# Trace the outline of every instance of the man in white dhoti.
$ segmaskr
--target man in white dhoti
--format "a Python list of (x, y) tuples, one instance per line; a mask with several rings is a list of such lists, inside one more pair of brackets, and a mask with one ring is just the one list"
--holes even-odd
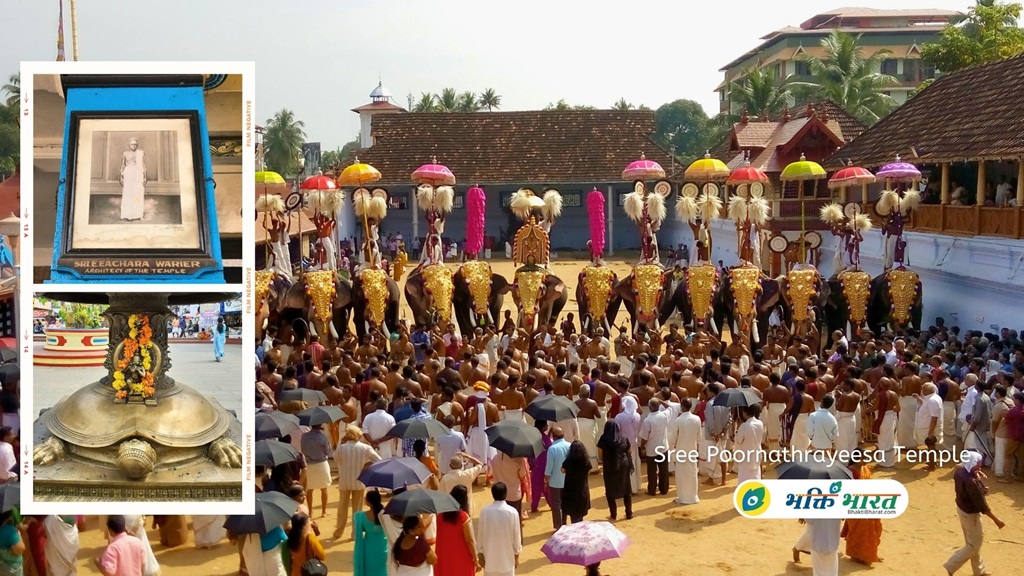
[(579, 433), (579, 439), (584, 445), (592, 465), (592, 473), (598, 473), (597, 436), (602, 429), (598, 427), (599, 409), (596, 402), (590, 398), (590, 388), (586, 385), (582, 385), (578, 393), (578, 398), (575, 403), (580, 408), (576, 420)]
[(737, 478), (738, 485), (748, 480), (761, 479), (761, 466), (763, 447), (765, 443), (765, 424), (759, 420), (762, 408), (757, 403), (740, 409), (740, 415), (742, 422), (735, 433), (735, 445), (733, 453), (736, 464)]
[(886, 468), (892, 468), (896, 463), (896, 436), (898, 413), (900, 409), (900, 397), (895, 391), (891, 390), (891, 382), (887, 379), (882, 379), (879, 384), (879, 388), (868, 410), (876, 412), (872, 432), (877, 436), (876, 449), (883, 453), (879, 465)]
[(579, 423), (576, 417), (557, 421), (555, 425), (562, 428), (566, 442), (571, 443), (579, 439), (580, 433)]
[(381, 456), (368, 444), (361, 442), (363, 437), (360, 429), (353, 424), (346, 427), (343, 437), (333, 455), (338, 471), (339, 500), (338, 505), (338, 523), (333, 535), (335, 539), (341, 538), (346, 526), (349, 517), (353, 517), (353, 526), (355, 513), (362, 508), (365, 486), (357, 479), (362, 470), (374, 462), (381, 460)]
[(287, 574), (284, 568), (280, 547), (275, 547), (264, 553), (262, 549), (260, 534), (243, 534), (242, 556), (249, 576), (286, 576)]
[[(146, 517), (141, 515), (125, 515), (125, 526), (128, 534), (139, 539), (142, 543), (145, 554), (145, 566), (142, 576), (157, 576), (160, 572), (160, 567), (151, 547), (146, 530)], [(253, 576), (252, 571), (249, 576)]]
[[(922, 386), (922, 395), (915, 395), (915, 400), (918, 405), (915, 415), (915, 438), (914, 447), (925, 445), (930, 452), (936, 452), (938, 447), (943, 441), (942, 416), (942, 400), (937, 393), (937, 387), (931, 383), (927, 383)], [(932, 454), (926, 469), (930, 471), (937, 469), (936, 454)]]
[(701, 457), (707, 462), (707, 484), (713, 485), (717, 479), (720, 485), (724, 485), (727, 463), (723, 461), (720, 455), (726, 448), (731, 420), (730, 410), (726, 406), (714, 406), (714, 398), (724, 387), (717, 383), (713, 383), (708, 386), (706, 394), (707, 400), (705, 411), (705, 425), (704, 430), (705, 450)]
[(222, 527), (227, 517), (222, 515), (192, 515), (192, 523), (194, 534), (194, 539), (196, 547), (200, 549), (216, 547), (226, 536), (226, 530)]
[(363, 420), (362, 431), (370, 445), (375, 449), (383, 460), (398, 455), (398, 439), (383, 439), (396, 423), (392, 415), (387, 412), (388, 400), (380, 397), (375, 403), (375, 411), (365, 416)]
[(469, 448), (469, 454), (489, 467), (491, 459), (495, 456), (497, 451), (491, 447), (486, 434), (486, 427), (498, 422), (499, 409), (489, 398), (489, 385), (484, 382), (480, 381), (474, 384), (475, 394), (470, 398), (468, 403), (471, 407), (467, 416), (467, 441)]
[(513, 576), (519, 563), (519, 555), (522, 549), (522, 542), (519, 516), (515, 509), (506, 503), (507, 489), (504, 483), (499, 482), (490, 487), (494, 503), (481, 510), (478, 525), (477, 552), (480, 556), (484, 576)]
[(836, 410), (835, 415), (838, 421), (839, 433), (836, 449), (847, 455), (852, 454), (853, 450), (859, 446), (859, 435), (857, 431), (857, 411), (860, 405), (861, 396), (854, 389), (854, 379), (846, 379), (841, 386), (841, 391), (835, 403)]
[(807, 528), (792, 550), (794, 562), (800, 563), (800, 552), (811, 554), (813, 576), (839, 576), (839, 558), (838, 554), (842, 524), (842, 519), (808, 519), (804, 521)]
[(781, 445), (783, 434), (783, 419), (790, 396), (789, 390), (781, 383), (780, 378), (777, 374), (773, 373), (768, 376), (771, 384), (763, 393), (764, 409), (761, 418), (766, 428), (766, 442), (770, 450), (778, 449)]
[[(900, 416), (897, 425), (897, 441), (898, 445), (909, 448), (916, 446), (914, 435), (914, 416), (917, 411), (917, 403), (912, 394), (904, 392), (900, 399)], [(891, 367), (885, 371), (890, 372)]]
[(694, 504), (699, 503), (698, 490), (698, 460), (692, 457), (698, 450), (698, 442), (702, 432), (700, 418), (691, 412), (692, 403), (688, 398), (681, 400), (681, 414), (670, 423), (668, 437), (670, 452), (673, 456), (670, 463), (674, 468), (676, 484), (676, 492), (675, 503), (680, 504)]
[(48, 570), (47, 576), (74, 576), (76, 572), (76, 561), (79, 548), (79, 536), (75, 516), (59, 516), (51, 515), (42, 520), (47, 539), (44, 549)]

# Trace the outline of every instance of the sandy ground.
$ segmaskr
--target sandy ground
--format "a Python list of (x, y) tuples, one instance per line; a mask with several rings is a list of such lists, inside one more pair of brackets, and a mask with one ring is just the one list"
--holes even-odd
[[(790, 549), (804, 529), (796, 521), (743, 519), (733, 508), (732, 497), (736, 482), (733, 475), (725, 488), (700, 486), (701, 504), (683, 507), (673, 503), (674, 483), (668, 496), (640, 496), (634, 503), (635, 519), (617, 523), (633, 542), (623, 558), (603, 563), (602, 572), (614, 576), (684, 573), (696, 575), (730, 574), (760, 576), (790, 574), (812, 575), (807, 556), (799, 566), (792, 563)], [(893, 471), (876, 471), (876, 478), (893, 478), (906, 484), (910, 497), (909, 509), (899, 518), (886, 521), (879, 554), (885, 560), (870, 569), (842, 558), (839, 573), (943, 575), (942, 564), (963, 542), (955, 507), (951, 468), (928, 474), (922, 466), (903, 463)], [(999, 532), (988, 519), (983, 519), (986, 537), (983, 553), (988, 571), (995, 575), (1021, 574), (1020, 553), (1024, 548), (1024, 484), (998, 484), (990, 479), (989, 505), (1009, 525)], [(238, 561), (235, 548), (226, 541), (214, 549), (197, 551), (191, 543), (173, 550), (160, 546), (157, 531), (149, 531), (164, 576), (187, 575), (225, 576), (237, 573)], [(550, 515), (544, 503), (540, 512), (526, 521), (524, 532), (525, 545), (518, 573), (545, 576), (584, 574), (581, 567), (550, 564), (539, 550), (552, 531)], [(333, 574), (351, 573), (352, 541), (323, 540), (328, 552), (327, 564)], [(93, 528), (81, 535), (79, 574), (97, 574), (91, 563), (104, 543), (101, 531)], [(555, 261), (551, 267), (566, 282), (570, 297), (565, 312), (577, 310), (574, 294), (578, 272), (584, 261)], [(608, 512), (599, 475), (591, 476), (592, 507), (588, 520), (605, 520)], [(327, 518), (316, 518), (324, 535), (329, 537), (336, 524), (335, 499)], [(477, 510), (490, 502), (489, 494), (480, 486), (474, 492)], [(608, 260), (622, 278), (628, 273), (630, 262)], [(509, 262), (496, 261), (495, 270), (511, 278), (512, 268)], [(506, 308), (512, 308), (511, 298), (506, 299)]]

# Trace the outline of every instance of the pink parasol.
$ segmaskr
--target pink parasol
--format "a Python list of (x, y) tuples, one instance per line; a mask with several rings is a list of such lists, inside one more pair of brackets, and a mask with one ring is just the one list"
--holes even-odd
[(469, 255), (477, 255), (483, 247), (484, 242), (486, 197), (483, 188), (475, 186), (467, 190), (466, 197), (467, 223), (465, 253)]
[(584, 521), (563, 526), (551, 536), (543, 546), (541, 550), (552, 563), (559, 563), (586, 566), (610, 559), (621, 557), (625, 549), (630, 543), (629, 538), (608, 522)]
[(334, 179), (328, 176), (322, 174), (318, 174), (308, 178), (301, 184), (300, 189), (305, 190), (335, 190), (338, 188)]
[(662, 166), (658, 163), (654, 161), (646, 159), (642, 152), (640, 159), (629, 164), (622, 173), (623, 180), (628, 181), (655, 179), (665, 178), (666, 174)]
[(416, 169), (412, 174), (411, 179), (418, 184), (426, 184), (437, 187), (446, 185), (451, 186), (455, 184), (456, 180), (454, 175), (449, 168), (442, 164), (438, 164), (436, 156), (434, 156), (431, 163), (423, 165)]
[(900, 156), (897, 154), (895, 161), (882, 167), (876, 174), (876, 178), (888, 180), (913, 181), (921, 179), (921, 173), (913, 164), (902, 162)]
[(836, 172), (828, 181), (828, 188), (835, 189), (851, 186), (858, 186), (864, 184), (870, 184), (876, 182), (876, 177), (867, 169), (850, 164), (846, 167)]
[(587, 195), (587, 202), (591, 240), (590, 250), (594, 258), (600, 258), (604, 251), (606, 240), (605, 196), (595, 188)]

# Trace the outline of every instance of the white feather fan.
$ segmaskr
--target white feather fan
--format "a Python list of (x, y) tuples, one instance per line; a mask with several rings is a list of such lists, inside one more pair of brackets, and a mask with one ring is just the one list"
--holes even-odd
[(450, 186), (440, 186), (434, 190), (434, 208), (444, 214), (451, 212), (455, 194), (454, 189)]
[(544, 192), (543, 199), (544, 204), (543, 213), (545, 221), (552, 222), (560, 216), (562, 212), (563, 201), (560, 193), (555, 189), (549, 189)]
[(721, 199), (716, 195), (712, 195), (705, 192), (698, 198), (697, 202), (699, 209), (701, 219), (705, 222), (710, 222), (719, 219), (721, 210), (723, 203)]
[(378, 220), (378, 222), (386, 217), (388, 204), (387, 203), (387, 193), (382, 189), (375, 189), (372, 194), (368, 216), (372, 217)]
[(623, 206), (625, 212), (629, 218), (635, 222), (641, 222), (643, 215), (644, 199), (642, 194), (634, 191), (626, 195), (624, 199)]
[(342, 196), (337, 190), (313, 190), (305, 194), (307, 209), (325, 216), (334, 217), (337, 213), (342, 203)]
[(647, 205), (648, 215), (650, 218), (655, 229), (657, 229), (664, 220), (666, 216), (666, 210), (663, 196), (657, 193), (648, 194)]
[(738, 224), (740, 224), (746, 221), (748, 217), (748, 209), (746, 199), (739, 195), (735, 195), (730, 198), (728, 209), (728, 217)]
[(920, 193), (916, 190), (907, 190), (905, 193), (903, 198), (899, 201), (899, 208), (901, 213), (905, 216), (909, 215), (909, 213), (918, 207), (920, 203)]
[(435, 190), (434, 187), (428, 184), (422, 184), (418, 186), (416, 193), (417, 204), (422, 210), (427, 211), (433, 209), (434, 205)]
[(677, 216), (679, 220), (694, 223), (698, 216), (699, 211), (695, 198), (681, 194), (678, 199), (675, 208)]
[(898, 193), (893, 190), (883, 190), (875, 207), (876, 212), (883, 217), (889, 215), (894, 209), (898, 209), (900, 201)]
[(857, 214), (853, 220), (853, 226), (854, 230), (861, 232), (862, 234), (872, 229), (872, 223), (870, 217), (866, 214)]
[(285, 208), (284, 200), (278, 194), (263, 194), (256, 200), (256, 211), (262, 213), (268, 212), (273, 213), (283, 213)]
[(525, 221), (529, 219), (532, 209), (536, 206), (535, 201), (539, 200), (531, 189), (523, 188), (514, 193), (510, 202), (510, 206), (513, 212), (521, 219)]
[(831, 203), (821, 207), (820, 212), (820, 216), (821, 220), (831, 225), (836, 226), (842, 224), (845, 220), (845, 216), (842, 205), (835, 203)]
[(770, 216), (770, 205), (766, 198), (760, 197), (754, 197), (749, 200), (748, 207), (748, 219), (756, 226), (761, 227), (767, 222)]
[(371, 211), (372, 197), (370, 191), (364, 188), (358, 188), (353, 194), (353, 205), (355, 214), (360, 218), (367, 217), (372, 217)]

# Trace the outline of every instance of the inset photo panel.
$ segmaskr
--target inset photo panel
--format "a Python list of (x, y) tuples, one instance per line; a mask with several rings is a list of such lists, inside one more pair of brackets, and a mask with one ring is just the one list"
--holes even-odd
[(22, 451), (29, 474), (22, 479), (22, 501), (27, 509), (49, 514), (58, 509), (80, 514), (103, 513), (97, 507), (131, 504), (142, 513), (168, 513), (190, 509), (192, 513), (252, 513), (251, 445), (243, 431), (253, 423), (252, 392), (245, 394), (242, 384), (242, 335), (245, 321), (241, 292), (71, 292), (32, 293), (32, 349), (30, 421), (21, 423), (23, 443), (31, 436), (31, 450)]
[(88, 282), (137, 283), (241, 284), (243, 264), (243, 173), (253, 171), (255, 151), (246, 155), (246, 113), (252, 64), (224, 63), (221, 70), (211, 69), (208, 63), (167, 67), (165, 63), (131, 64), (127, 69), (95, 63), (25, 63), (21, 74), (31, 88), (30, 115), (25, 127), (31, 133), (31, 165), (33, 277), (34, 283), (74, 284)]

